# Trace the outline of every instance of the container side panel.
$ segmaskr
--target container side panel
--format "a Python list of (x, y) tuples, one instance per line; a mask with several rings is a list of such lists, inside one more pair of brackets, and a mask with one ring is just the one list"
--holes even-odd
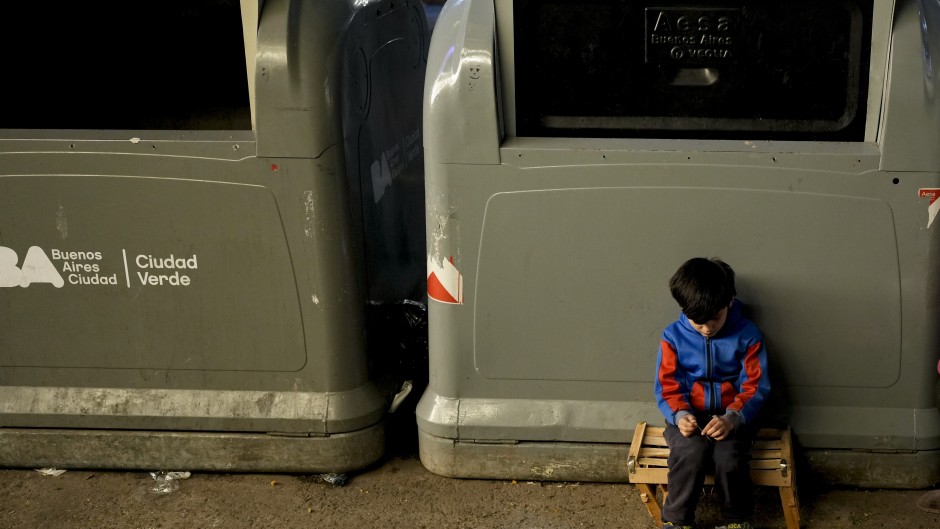
[(292, 265), (274, 195), (264, 187), (196, 181), (126, 177), (60, 176), (0, 177), (0, 250), (3, 262), (0, 280), (6, 288), (0, 289), (0, 362), (3, 366), (201, 370), (296, 371), (305, 365), (304, 337)]
[[(662, 309), (667, 282), (676, 264), (691, 256), (716, 254), (749, 273), (739, 282), (759, 286), (750, 293), (758, 304), (763, 332), (772, 339), (787, 380), (799, 385), (889, 387), (898, 379), (900, 358), (900, 289), (896, 239), (891, 209), (885, 202), (872, 199), (787, 192), (677, 188), (647, 189), (576, 189), (495, 194), (489, 201), (484, 222), (478, 274), (474, 353), (477, 371), (488, 378), (650, 382), (661, 329), (678, 314), (678, 308)], [(870, 332), (852, 333), (858, 322), (878, 326)], [(861, 350), (865, 352), (866, 362), (856, 362)]]

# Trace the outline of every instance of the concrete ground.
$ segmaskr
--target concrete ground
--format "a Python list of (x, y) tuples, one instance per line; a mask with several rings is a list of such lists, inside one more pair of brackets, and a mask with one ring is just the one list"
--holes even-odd
[[(348, 475), (344, 486), (332, 485), (319, 475), (229, 474), (197, 473), (174, 482), (179, 488), (162, 494), (152, 491), (159, 483), (146, 471), (123, 472), (71, 470), (54, 478), (31, 469), (0, 469), (0, 528), (244, 528), (278, 528), (311, 526), (329, 529), (360, 528), (530, 528), (534, 529), (613, 528), (654, 529), (635, 489), (628, 484), (553, 482), (523, 482), (507, 480), (462, 480), (441, 477), (426, 471), (411, 448), (397, 450), (371, 468)], [(831, 489), (808, 482), (799, 490), (804, 528), (880, 528), (935, 529), (940, 527), (940, 515), (921, 511), (915, 504), (925, 491)], [(760, 487), (757, 500), (757, 527), (785, 528), (776, 491)], [(701, 527), (712, 527), (718, 520), (713, 492), (706, 490), (699, 510)]]

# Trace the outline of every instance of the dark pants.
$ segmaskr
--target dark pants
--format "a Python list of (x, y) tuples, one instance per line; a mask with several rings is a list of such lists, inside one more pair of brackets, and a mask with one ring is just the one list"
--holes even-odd
[[(693, 525), (695, 518), (695, 513), (706, 474), (714, 470), (716, 489), (719, 495), (725, 523), (749, 520), (753, 510), (753, 495), (749, 471), (750, 449), (753, 433), (747, 426), (740, 427), (722, 441), (716, 441), (696, 433), (687, 439), (676, 426), (667, 424), (664, 436), (670, 450), (668, 461), (668, 495), (663, 508), (662, 520), (678, 525)], [(699, 425), (705, 425), (711, 417), (698, 417)]]

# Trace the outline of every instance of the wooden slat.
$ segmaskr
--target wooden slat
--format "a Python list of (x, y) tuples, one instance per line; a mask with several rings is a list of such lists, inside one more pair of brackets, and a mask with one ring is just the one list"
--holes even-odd
[[(780, 448), (782, 444), (782, 436), (786, 431), (770, 429), (762, 429), (755, 438), (753, 447), (759, 449), (773, 449)], [(651, 427), (647, 426), (644, 431), (643, 444), (649, 446), (666, 446), (665, 441), (663, 436), (664, 428), (660, 427)]]
[[(666, 483), (669, 469), (664, 465), (654, 463), (650, 464), (645, 464), (641, 463), (642, 466), (638, 466), (635, 473), (630, 475), (630, 483)], [(776, 468), (751, 468), (751, 480), (757, 485), (771, 485), (779, 487), (787, 485), (789, 481), (788, 477), (784, 477), (777, 466)], [(713, 479), (710, 474), (707, 479)]]
[[(777, 439), (778, 440), (761, 440), (755, 441), (752, 445), (752, 450), (779, 450), (783, 448), (783, 444), (781, 440)], [(648, 435), (643, 437), (642, 443), (641, 447), (663, 447), (667, 446), (665, 439), (662, 437), (650, 436)]]
[(631, 444), (630, 455), (636, 457), (642, 447), (642, 441), (644, 437), (647, 426), (647, 422), (641, 422), (637, 424)]
[[(758, 486), (766, 486), (779, 487), (784, 486), (784, 481), (779, 475), (779, 473), (775, 473), (764, 470), (751, 470), (751, 480), (753, 485)], [(707, 475), (705, 482), (706, 485), (714, 485), (714, 475)]]
[(666, 484), (668, 480), (668, 469), (664, 468), (637, 468), (635, 473), (629, 475), (629, 481), (632, 483)]
[(644, 446), (652, 446), (663, 447), (667, 446), (665, 439), (661, 436), (653, 436), (648, 434), (644, 436), (642, 444)]
[(780, 459), (776, 460), (752, 460), (750, 463), (750, 468), (753, 470), (780, 470)]
[[(668, 468), (662, 467), (638, 467), (634, 474), (630, 474), (629, 479), (631, 483), (665, 484), (668, 479)], [(789, 480), (783, 477), (779, 471), (761, 470), (752, 469), (750, 473), (753, 485), (784, 487), (789, 485)], [(714, 479), (713, 475), (706, 476), (705, 484), (714, 484)]]
[(782, 449), (782, 441), (779, 439), (765, 439), (755, 441), (752, 445), (752, 449)]
[(668, 467), (668, 459), (664, 458), (641, 458), (638, 462), (638, 467), (649, 467), (664, 468)]
[[(755, 439), (780, 439), (787, 430), (763, 428), (756, 433)], [(662, 437), (666, 427), (646, 426), (645, 431), (646, 435)], [(646, 424), (645, 422), (641, 424)]]
[(772, 438), (779, 439), (783, 434), (786, 430), (777, 429), (769, 428), (764, 428), (757, 431), (756, 437), (757, 439), (766, 438)]
[(639, 456), (644, 457), (668, 457), (670, 452), (669, 448), (653, 447), (644, 447), (639, 451)]
[(751, 456), (753, 460), (774, 459), (779, 461), (783, 457), (780, 449), (773, 450), (753, 449), (751, 451)]
[(752, 484), (756, 485), (765, 486), (783, 487), (789, 485), (788, 480), (781, 475), (780, 472), (774, 472), (763, 470), (751, 470), (751, 476)]
[(643, 458), (641, 457), (638, 461), (638, 465), (642, 467), (667, 467), (668, 460), (665, 458)]

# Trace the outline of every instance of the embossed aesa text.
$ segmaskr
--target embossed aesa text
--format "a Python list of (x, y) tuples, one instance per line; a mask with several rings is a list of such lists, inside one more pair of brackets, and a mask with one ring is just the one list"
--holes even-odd
[(649, 7), (646, 11), (646, 63), (675, 63), (693, 65), (710, 65), (734, 62), (738, 59), (738, 48), (741, 44), (740, 33), (741, 18), (740, 9), (730, 8), (699, 8), (693, 7), (671, 8), (661, 8)]

